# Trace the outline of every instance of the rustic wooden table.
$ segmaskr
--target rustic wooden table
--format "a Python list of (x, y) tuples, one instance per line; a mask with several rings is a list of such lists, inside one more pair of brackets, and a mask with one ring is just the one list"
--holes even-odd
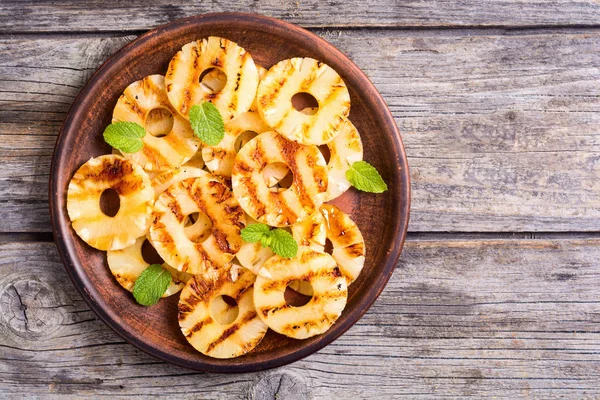
[[(0, 0), (0, 397), (153, 397), (282, 399), (491, 397), (504, 398), (600, 398), (600, 3), (596, 0), (563, 1), (559, 0), (456, 0), (238, 1), (236, 6), (225, 2), (117, 1)], [(105, 59), (141, 32), (177, 18), (200, 13), (226, 10), (255, 12), (276, 17), (307, 27), (346, 52), (371, 78), (390, 106), (403, 135), (411, 168), (413, 196), (410, 232), (400, 264), (383, 294), (360, 322), (330, 346), (298, 363), (262, 373), (232, 376), (196, 373), (162, 363), (130, 346), (98, 320), (77, 293), (65, 273), (52, 240), (47, 201), (48, 170), (56, 136), (67, 111), (81, 87)]]

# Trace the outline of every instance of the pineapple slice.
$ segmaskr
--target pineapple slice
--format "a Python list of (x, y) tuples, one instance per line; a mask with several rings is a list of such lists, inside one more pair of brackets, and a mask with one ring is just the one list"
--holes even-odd
[(346, 173), (352, 164), (363, 159), (363, 148), (360, 136), (357, 130), (351, 122), (345, 117), (344, 122), (341, 126), (340, 132), (332, 141), (327, 144), (330, 154), (330, 158), (327, 165), (328, 177), (328, 187), (325, 201), (330, 201), (338, 197), (350, 188), (351, 184), (346, 177)]
[[(218, 277), (209, 277), (201, 275), (196, 275), (190, 279), (181, 293), (178, 309), (179, 324), (183, 334), (191, 345), (201, 353), (214, 358), (230, 358), (240, 356), (250, 351), (256, 347), (265, 335), (268, 328), (257, 315), (253, 301), (253, 285), (256, 277), (250, 271), (243, 269), (234, 281), (228, 272), (221, 273)], [(230, 305), (224, 301), (222, 296), (227, 296), (235, 300), (237, 306)]]
[[(108, 265), (113, 275), (122, 287), (132, 292), (135, 282), (142, 272), (151, 265), (144, 260), (142, 253), (142, 246), (147, 239), (142, 237), (137, 239), (133, 245), (121, 250), (107, 251), (107, 258)], [(172, 280), (162, 297), (164, 298), (179, 292), (192, 275), (190, 275), (176, 270), (163, 262), (162, 267), (168, 271), (172, 275)]]
[[(174, 56), (169, 65), (165, 80), (168, 97), (171, 103), (180, 114), (187, 118), (190, 108), (194, 105), (209, 101), (213, 103), (220, 112), (225, 122), (244, 112), (248, 111), (256, 95), (258, 83), (258, 72), (251, 55), (235, 43), (227, 39), (216, 37), (209, 37), (202, 40), (195, 41), (187, 44)], [(217, 75), (225, 74), (226, 84), (218, 91), (217, 84), (221, 85)], [(216, 69), (220, 72), (207, 72), (208, 78), (202, 75), (206, 70)]]
[[(192, 274), (209, 273), (223, 268), (232, 260), (242, 243), (240, 232), (245, 223), (244, 213), (227, 186), (209, 174), (203, 175), (196, 178), (185, 179), (171, 186), (158, 197), (152, 215), (152, 223), (150, 229), (150, 240), (160, 256), (175, 269)], [(206, 218), (201, 218), (188, 228), (184, 224), (193, 213), (205, 214)]]
[[(258, 102), (258, 111), (265, 122), (275, 130), (290, 140), (309, 145), (317, 145), (324, 144), (332, 140), (339, 133), (342, 118), (348, 115), (350, 108), (350, 98), (348, 90), (342, 79), (332, 68), (321, 62), (310, 58), (293, 58), (280, 62), (271, 68), (260, 83), (257, 94)], [(319, 107), (314, 115), (297, 111), (292, 104), (292, 97), (298, 93), (307, 93), (311, 95), (317, 100)]]
[(257, 113), (251, 112), (247, 112), (242, 114), (230, 121), (225, 126), (225, 134), (220, 143), (215, 146), (204, 146), (202, 149), (202, 156), (206, 166), (213, 174), (226, 177), (231, 177), (231, 173), (235, 157), (237, 153), (247, 142), (261, 133), (265, 132), (270, 129), (260, 118)]
[[(142, 140), (144, 144), (143, 148), (138, 152), (124, 155), (124, 157), (132, 160), (148, 171), (157, 172), (164, 171), (182, 165), (194, 155), (198, 149), (200, 142), (194, 135), (189, 123), (185, 118), (179, 116), (168, 100), (163, 75), (151, 75), (129, 85), (120, 97), (113, 111), (113, 122), (124, 121), (137, 123), (146, 129), (147, 133)], [(163, 136), (154, 136), (151, 132), (160, 132), (167, 134)]]
[[(305, 339), (325, 332), (333, 325), (340, 315), (346, 304), (347, 296), (347, 289), (346, 280), (342, 275), (334, 260), (329, 254), (317, 252), (307, 247), (300, 247), (296, 256), (290, 259), (285, 258), (275, 255), (266, 262), (261, 269), (256, 279), (254, 290), (254, 304), (259, 317), (266, 323), (268, 327), (281, 334), (298, 339)], [(288, 305), (284, 297), (284, 293), (288, 284), (295, 280), (308, 281), (314, 292), (312, 299), (305, 305), (298, 307)]]
[[(128, 160), (116, 155), (104, 155), (89, 160), (76, 171), (68, 186), (67, 201), (67, 211), (74, 230), (89, 245), (100, 250), (119, 250), (134, 244), (137, 238), (145, 235), (148, 229), (154, 200), (154, 193), (149, 178), (141, 167)], [(111, 217), (103, 213), (100, 208), (100, 198), (103, 192), (108, 189), (114, 189), (119, 196), (120, 206), (116, 215)]]
[(333, 248), (332, 255), (346, 279), (348, 285), (357, 279), (364, 265), (365, 259), (365, 245), (363, 237), (356, 223), (345, 213), (340, 210), (335, 206), (328, 204), (321, 205), (320, 211), (325, 220), (327, 238), (331, 241)]
[[(324, 158), (316, 146), (307, 146), (289, 141), (275, 132), (266, 132), (253, 139), (244, 146), (236, 156), (232, 173), (232, 185), (234, 194), (245, 212), (258, 221), (273, 226), (289, 226), (313, 214), (323, 202), (327, 187), (327, 176)], [(277, 191), (270, 188), (265, 181), (263, 171), (267, 166), (274, 163), (283, 163), (293, 172), (293, 182), (289, 188)]]
[[(251, 271), (256, 275), (264, 263), (275, 254), (270, 248), (262, 246), (260, 242), (248, 243), (250, 242), (243, 242), (240, 249), (236, 254), (236, 257), (241, 266)], [(256, 223), (258, 222), (246, 214), (246, 226)]]
[(154, 189), (155, 197), (156, 199), (167, 189), (174, 184), (186, 179), (199, 177), (210, 178), (210, 174), (204, 170), (193, 167), (182, 166), (169, 171), (164, 172), (156, 176), (151, 182)]
[[(257, 65), (256, 65), (258, 73), (259, 79), (259, 84), (267, 73), (267, 69), (261, 66)], [(257, 102), (257, 96), (255, 96), (255, 98), (250, 108), (250, 111), (255, 112), (257, 112), (258, 105)]]

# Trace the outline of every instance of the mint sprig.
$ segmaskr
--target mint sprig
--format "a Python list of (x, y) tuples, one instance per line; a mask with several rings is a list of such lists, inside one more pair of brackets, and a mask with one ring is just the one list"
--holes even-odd
[(224, 137), (224, 122), (220, 113), (214, 104), (209, 102), (205, 102), (200, 105), (196, 105), (192, 106), (189, 112), (189, 118), (192, 129), (194, 133), (201, 141), (210, 146), (216, 146)]
[(134, 122), (118, 121), (120, 122), (111, 123), (104, 131), (103, 135), (104, 139), (108, 144), (124, 153), (134, 153), (142, 149), (143, 145), (142, 139), (146, 134), (145, 129), (140, 125)]
[(133, 296), (138, 303), (145, 306), (150, 306), (157, 303), (165, 292), (172, 280), (171, 274), (167, 271), (159, 264), (152, 264), (142, 272), (135, 282), (133, 289)]
[(268, 225), (260, 223), (252, 224), (241, 230), (241, 236), (244, 241), (251, 243), (260, 242), (263, 247), (267, 247), (280, 256), (286, 258), (294, 257), (297, 253), (298, 249), (298, 245), (290, 233), (282, 229), (278, 229), (270, 230)]
[(346, 172), (346, 177), (353, 186), (359, 190), (372, 193), (380, 193), (384, 192), (388, 189), (387, 185), (383, 180), (378, 171), (370, 164), (364, 161), (357, 161), (352, 164)]

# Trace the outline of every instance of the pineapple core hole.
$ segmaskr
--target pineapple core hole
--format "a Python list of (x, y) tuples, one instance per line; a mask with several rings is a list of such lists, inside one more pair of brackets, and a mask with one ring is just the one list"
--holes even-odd
[(120, 208), (120, 199), (118, 193), (113, 189), (109, 188), (104, 191), (103, 192), (100, 197), (99, 203), (100, 209), (106, 216), (110, 217), (114, 217), (118, 212)]
[(157, 252), (150, 242), (146, 239), (142, 245), (141, 251), (142, 257), (145, 262), (149, 264), (159, 264), (163, 265), (164, 261)]
[(325, 144), (326, 145), (322, 145), (318, 146), (319, 151), (320, 151), (323, 156), (325, 160), (326, 164), (330, 164), (329, 163), (331, 156), (329, 147)]
[(227, 76), (224, 72), (219, 69), (215, 68), (210, 68), (204, 71), (203, 71), (199, 78), (200, 85), (203, 89), (209, 93), (217, 93), (221, 91), (225, 86), (227, 82)]
[(183, 223), (185, 232), (187, 236), (192, 242), (197, 243), (201, 243), (210, 237), (212, 229), (212, 222), (210, 218), (204, 213), (195, 212), (190, 214), (185, 217)]
[(288, 284), (284, 293), (284, 298), (287, 304), (294, 307), (299, 307), (303, 306), (309, 302), (312, 298), (314, 293), (313, 289), (311, 285), (308, 281), (294, 280)]
[(324, 250), (325, 253), (332, 255), (333, 251), (333, 245), (331, 241), (327, 238), (325, 243)]
[(298, 111), (308, 115), (314, 115), (318, 110), (319, 104), (315, 97), (310, 94), (306, 92), (299, 92), (292, 96), (291, 101), (293, 107)]
[(278, 192), (283, 191), (287, 189), (292, 186), (293, 180), (293, 174), (289, 168), (285, 163), (278, 162), (274, 162), (267, 165), (263, 170), (263, 175), (264, 181), (267, 186), (271, 191)]
[(169, 110), (165, 108), (153, 108), (148, 114), (146, 118), (145, 124), (145, 128), (147, 132), (156, 137), (161, 137), (165, 136), (172, 131), (174, 122), (173, 114)]
[(233, 323), (237, 318), (239, 314), (239, 307), (237, 301), (233, 298), (226, 295), (216, 297), (211, 303), (210, 308), (212, 318), (217, 322), (222, 325), (227, 325)]
[(234, 149), (236, 153), (246, 144), (251, 140), (258, 135), (257, 132), (251, 131), (244, 131), (237, 137), (234, 143)]

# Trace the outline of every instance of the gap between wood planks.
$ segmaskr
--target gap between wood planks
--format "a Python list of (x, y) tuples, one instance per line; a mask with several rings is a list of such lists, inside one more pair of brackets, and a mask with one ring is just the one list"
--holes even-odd
[[(320, 36), (326, 36), (333, 31), (338, 32), (365, 31), (372, 32), (395, 31), (401, 36), (424, 36), (449, 35), (454, 34), (463, 36), (467, 35), (482, 36), (512, 34), (527, 35), (528, 33), (535, 34), (570, 34), (600, 30), (600, 24), (587, 25), (583, 24), (576, 24), (572, 25), (530, 25), (526, 26), (492, 25), (480, 26), (476, 25), (468, 26), (433, 26), (429, 27), (407, 26), (337, 26), (315, 27), (298, 25)], [(55, 38), (107, 38), (129, 36), (134, 38), (162, 25), (145, 30), (137, 30), (83, 31), (39, 31), (35, 32), (21, 31), (7, 32), (0, 30), (0, 39), (24, 39), (28, 38), (35, 39), (43, 37), (48, 39)]]
[[(553, 240), (592, 239), (596, 239), (600, 238), (600, 232), (408, 232), (406, 241), (425, 241), (429, 240), (436, 241), (444, 240), (451, 241), (480, 240), (526, 240), (530, 239)], [(13, 243), (50, 242), (54, 241), (52, 232), (0, 232), (0, 243)]]

